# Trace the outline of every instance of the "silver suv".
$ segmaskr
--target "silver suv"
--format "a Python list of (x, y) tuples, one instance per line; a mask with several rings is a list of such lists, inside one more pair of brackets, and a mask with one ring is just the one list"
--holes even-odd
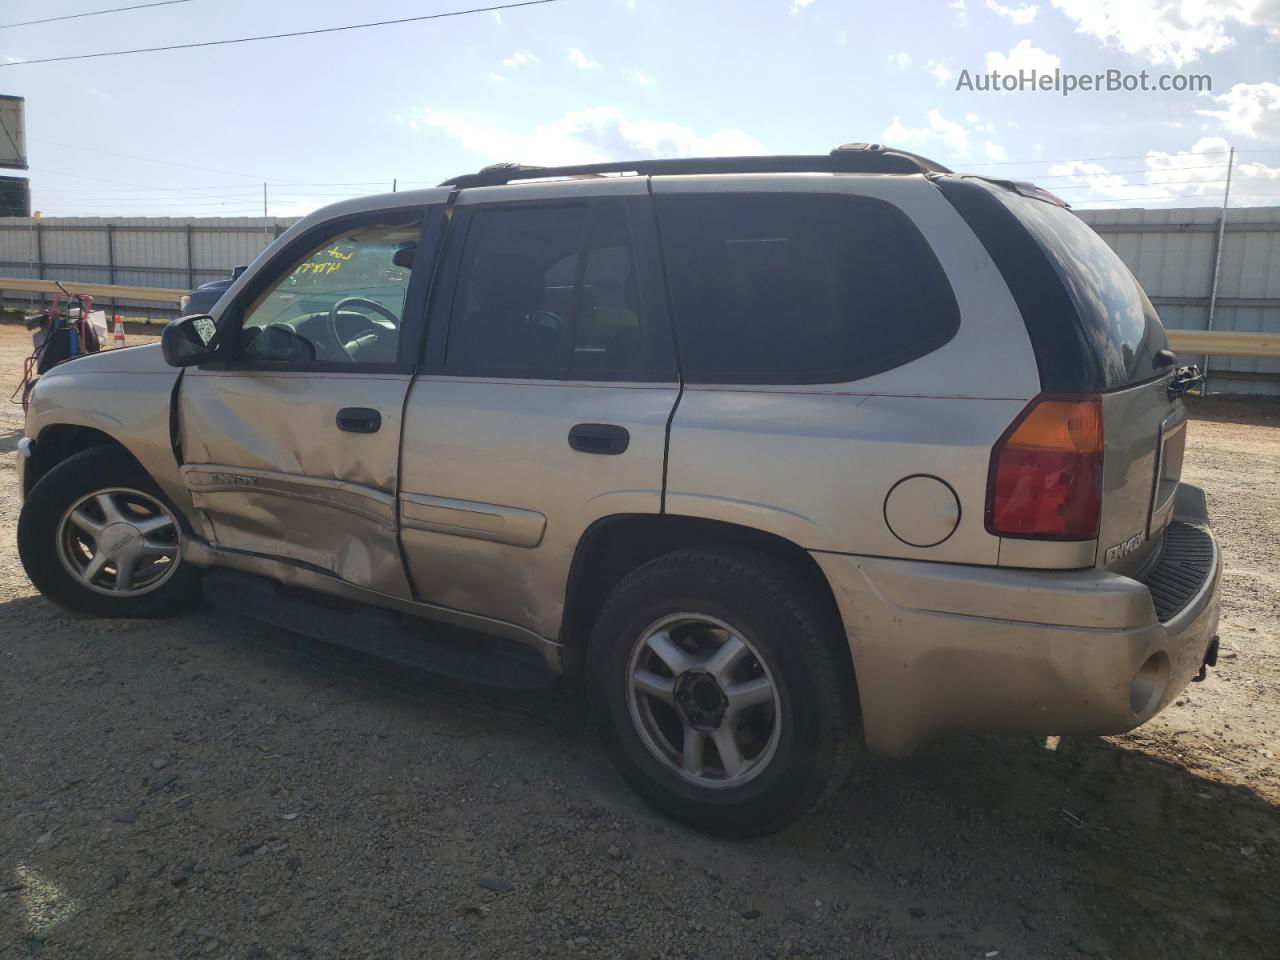
[(493, 167), (428, 190), (339, 203), (307, 217), (275, 241), (208, 314), (174, 321), (160, 343), (78, 359), (50, 371), (36, 385), (21, 447), (20, 554), (33, 584), (54, 601), (97, 616), (170, 616), (200, 595), (280, 626), (449, 673), (520, 687), (565, 675), (587, 691), (624, 777), (656, 808), (705, 830), (740, 835), (774, 831), (831, 792), (864, 749), (896, 757), (949, 732), (1113, 735), (1147, 721), (1215, 658), (1221, 563), (1200, 490), (1179, 483), (1187, 419), (1180, 396), (1197, 374), (1176, 364), (1153, 306), (1115, 253), (1057, 199), (1029, 185), (956, 175), (923, 157), (854, 144), (827, 155), (656, 161), (568, 168)]

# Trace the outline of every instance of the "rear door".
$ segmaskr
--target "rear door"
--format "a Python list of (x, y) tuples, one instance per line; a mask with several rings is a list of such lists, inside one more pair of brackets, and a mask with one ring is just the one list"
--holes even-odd
[(666, 428), (678, 395), (670, 322), (663, 299), (652, 212), (644, 178), (625, 178), (481, 188), (463, 191), (456, 206), (431, 305), (426, 361), (410, 392), (406, 406), (399, 505), (404, 555), (419, 600), (511, 623), (544, 637), (557, 636), (570, 564), (578, 541), (593, 522), (615, 514), (655, 514), (661, 511)]

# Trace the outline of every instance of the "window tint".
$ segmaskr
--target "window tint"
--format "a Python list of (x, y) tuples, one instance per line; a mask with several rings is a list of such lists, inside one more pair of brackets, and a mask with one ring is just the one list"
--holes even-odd
[(240, 332), (240, 357), (250, 362), (394, 363), (397, 359), (401, 319), (422, 220), (405, 223), (372, 225), (346, 230), (313, 247), (247, 309)]
[(1063, 281), (1079, 315), (1082, 331), (1101, 367), (1103, 389), (1123, 386), (1151, 379), (1161, 372), (1152, 365), (1156, 353), (1167, 348), (1167, 336), (1153, 306), (1128, 267), (1097, 233), (1070, 210), (1000, 190), (999, 199), (1010, 207), (1041, 247)]
[(626, 208), (622, 201), (607, 200), (559, 206), (481, 208), (472, 213), (462, 255), (451, 312), (445, 362), (446, 369), (465, 374), (552, 379), (644, 379), (646, 366), (645, 319)]
[(957, 331), (960, 317), (950, 286), (927, 242), (904, 214), (881, 201), (834, 196), (777, 194), (668, 197), (659, 200), (659, 214), (684, 376), (693, 383), (844, 382), (887, 370), (926, 354), (947, 342)]

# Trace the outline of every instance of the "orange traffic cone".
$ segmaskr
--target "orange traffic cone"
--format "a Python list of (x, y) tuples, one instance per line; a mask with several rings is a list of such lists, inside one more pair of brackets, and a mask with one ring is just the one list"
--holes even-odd
[(126, 340), (122, 316), (117, 313), (114, 318), (113, 344), (114, 348), (121, 348), (126, 346)]

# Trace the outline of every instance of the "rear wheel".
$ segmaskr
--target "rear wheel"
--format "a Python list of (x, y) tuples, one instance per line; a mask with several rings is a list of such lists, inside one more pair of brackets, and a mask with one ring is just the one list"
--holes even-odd
[(653, 560), (629, 574), (611, 593), (593, 629), (588, 665), (590, 691), (620, 770), (636, 790), (660, 811), (707, 832), (741, 836), (777, 831), (816, 804), (847, 775), (860, 746), (851, 671), (839, 652), (839, 627), (824, 598), (809, 583), (767, 557), (746, 552), (709, 550), (675, 553)]
[(164, 617), (191, 606), (199, 597), (199, 571), (182, 562), (179, 549), (180, 530), (177, 512), (150, 477), (126, 452), (104, 445), (83, 451), (55, 466), (34, 487), (23, 506), (18, 525), (18, 552), (29, 578), (41, 593), (59, 604), (79, 612), (106, 617)]

